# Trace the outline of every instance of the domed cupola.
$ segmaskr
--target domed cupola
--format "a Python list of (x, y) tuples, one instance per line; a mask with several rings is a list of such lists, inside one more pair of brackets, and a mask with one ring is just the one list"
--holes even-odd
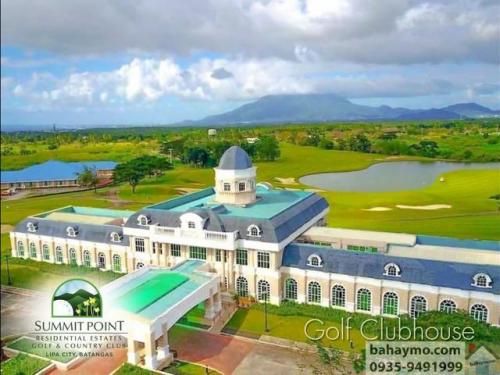
[(226, 150), (221, 158), (218, 166), (215, 170), (215, 181), (216, 201), (222, 203), (231, 204), (246, 205), (255, 202), (256, 196), (255, 192), (256, 186), (256, 167), (253, 167), (250, 157), (240, 146), (233, 146)]

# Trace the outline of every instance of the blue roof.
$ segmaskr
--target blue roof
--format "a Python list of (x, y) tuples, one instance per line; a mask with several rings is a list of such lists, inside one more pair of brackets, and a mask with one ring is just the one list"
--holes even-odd
[(247, 169), (252, 167), (252, 163), (247, 153), (241, 147), (237, 146), (232, 146), (224, 152), (220, 160), (218, 167), (219, 169), (230, 170), (236, 170)]
[[(487, 292), (500, 293), (500, 266), (468, 264), (462, 263), (389, 256), (381, 253), (362, 253), (346, 251), (324, 246), (297, 243), (293, 243), (285, 247), (281, 266), (356, 276), (430, 285), (444, 287)], [(492, 279), (492, 289), (477, 288), (471, 285), (473, 276), (478, 273), (487, 273)], [(384, 266), (389, 263), (396, 263), (401, 270), (401, 277), (383, 276)], [(307, 258), (314, 253), (322, 258), (324, 264), (322, 268), (307, 266)]]
[(465, 248), (495, 251), (500, 251), (500, 241), (471, 240), (467, 239), (460, 239), (445, 237), (441, 237), (422, 235), (417, 235), (416, 243), (423, 245)]
[(44, 163), (31, 166), (21, 170), (11, 171), (1, 171), (0, 179), (2, 183), (14, 183), (27, 182), (48, 181), (69, 180), (73, 180), (77, 178), (77, 174), (83, 171), (84, 167), (88, 167), (98, 169), (114, 169), (117, 163), (110, 161), (99, 161), (77, 162), (64, 162), (51, 160)]

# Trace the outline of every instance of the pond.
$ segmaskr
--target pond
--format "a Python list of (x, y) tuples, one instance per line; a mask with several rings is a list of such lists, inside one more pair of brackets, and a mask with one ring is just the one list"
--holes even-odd
[(303, 184), (326, 190), (362, 192), (376, 192), (389, 191), (412, 190), (421, 188), (434, 182), (443, 173), (455, 170), (464, 169), (496, 169), (500, 170), (500, 163), (474, 163), (401, 161), (397, 162), (387, 162), (375, 164), (363, 170), (347, 172), (324, 173), (309, 175), (300, 178), (299, 181)]

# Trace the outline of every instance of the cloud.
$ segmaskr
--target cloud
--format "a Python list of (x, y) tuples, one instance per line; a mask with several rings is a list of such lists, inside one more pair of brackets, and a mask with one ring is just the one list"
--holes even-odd
[(185, 0), (181, 2), (152, 0), (124, 0), (120, 1), (80, 0), (75, 1), (51, 0), (36, 2), (25, 0), (6, 0), (1, 2), (1, 19), (2, 43), (51, 52), (62, 55), (87, 55), (94, 56), (121, 53), (180, 56), (206, 51), (247, 59), (263, 59), (272, 58), (296, 60), (301, 58), (300, 52), (307, 51), (308, 55), (329, 62), (343, 62), (369, 64), (409, 64), (459, 62), (477, 62), (496, 63), (498, 59), (498, 44), (500, 3), (491, 1), (467, 0), (438, 0), (431, 2), (420, 0), (381, 0), (374, 2), (359, 0), (254, 0)]
[(214, 70), (211, 75), (212, 78), (218, 79), (220, 80), (229, 78), (233, 77), (233, 74), (225, 69), (223, 68), (219, 68), (215, 70)]
[(18, 82), (8, 78), (2, 79), (2, 91), (24, 99), (32, 106), (42, 109), (67, 108), (97, 108), (113, 106), (117, 108), (134, 105), (146, 105), (174, 96), (190, 100), (242, 101), (255, 99), (265, 95), (296, 93), (332, 92), (351, 98), (404, 97), (435, 95), (444, 95), (463, 90), (480, 94), (493, 94), (498, 91), (499, 85), (488, 81), (488, 77), (494, 75), (496, 67), (483, 66), (476, 70), (472, 67), (455, 71), (450, 65), (427, 68), (424, 76), (419, 70), (398, 72), (393, 69), (370, 67), (361, 69), (356, 65), (338, 65), (321, 62), (300, 62), (274, 58), (260, 59), (214, 59), (202, 58), (182, 67), (172, 59), (144, 59), (134, 58), (128, 63), (111, 70), (98, 72), (73, 72), (61, 77), (43, 73), (33, 73), (28, 80)]

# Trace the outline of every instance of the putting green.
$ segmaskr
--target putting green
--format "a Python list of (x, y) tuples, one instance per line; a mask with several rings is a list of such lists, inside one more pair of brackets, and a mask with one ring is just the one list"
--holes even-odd
[(189, 280), (188, 276), (176, 273), (165, 273), (157, 275), (134, 288), (119, 298), (118, 303), (121, 307), (134, 313), (137, 313), (149, 306), (181, 285)]

